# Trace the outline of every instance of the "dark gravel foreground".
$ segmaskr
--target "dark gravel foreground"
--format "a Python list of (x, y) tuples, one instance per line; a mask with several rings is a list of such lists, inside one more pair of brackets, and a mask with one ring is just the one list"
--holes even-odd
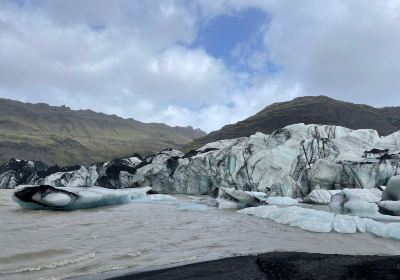
[(177, 267), (116, 277), (109, 279), (116, 280), (195, 280), (213, 279), (217, 280), (256, 279), (266, 279), (270, 280), (279, 279), (298, 279), (311, 280), (316, 279), (320, 280), (327, 279), (375, 279), (396, 280), (400, 279), (400, 256), (360, 256), (325, 254), (304, 253), (294, 252), (273, 252), (263, 254), (256, 256), (247, 256), (235, 257), (193, 264)]

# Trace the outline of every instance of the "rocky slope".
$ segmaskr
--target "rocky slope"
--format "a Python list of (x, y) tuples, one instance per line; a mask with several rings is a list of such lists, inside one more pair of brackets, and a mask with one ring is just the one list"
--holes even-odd
[(164, 124), (150, 123), (143, 123), (130, 119), (125, 119), (112, 115), (108, 115), (87, 110), (71, 110), (67, 107), (56, 107), (45, 104), (32, 104), (4, 99), (0, 99), (0, 163), (7, 161), (11, 158), (30, 159), (39, 160), (48, 164), (68, 165), (73, 164), (87, 164), (128, 155), (134, 151), (146, 155), (151, 154), (164, 148), (178, 148), (194, 139), (205, 135), (203, 131), (187, 127), (171, 127)]
[(396, 131), (400, 130), (400, 107), (375, 108), (370, 106), (356, 104), (340, 101), (324, 96), (309, 96), (307, 97), (300, 97), (291, 101), (272, 104), (253, 116), (246, 119), (235, 124), (228, 125), (217, 131), (212, 132), (205, 136), (197, 139), (185, 146), (183, 150), (188, 151), (192, 149), (196, 149), (210, 142), (225, 139), (229, 139), (241, 137), (247, 137), (257, 132), (267, 133), (268, 134), (277, 129), (296, 123), (336, 125), (347, 127), (353, 129), (359, 129), (368, 128), (377, 130), (382, 135), (387, 135)]

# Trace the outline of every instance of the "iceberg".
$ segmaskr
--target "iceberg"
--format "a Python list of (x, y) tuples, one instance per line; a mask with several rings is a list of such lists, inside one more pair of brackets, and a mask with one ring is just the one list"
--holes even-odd
[(216, 198), (216, 201), (220, 210), (229, 209), (241, 209), (246, 207), (245, 205), (238, 202), (233, 201), (228, 199), (221, 198), (217, 197), (219, 198)]
[(382, 191), (376, 188), (373, 188), (369, 189), (344, 189), (342, 193), (346, 196), (347, 200), (360, 200), (368, 202), (373, 203), (380, 201), (382, 198)]
[(219, 209), (239, 209), (251, 206), (256, 206), (260, 205), (260, 199), (253, 193), (226, 187), (218, 187), (218, 195), (216, 201)]
[(58, 188), (47, 185), (22, 185), (15, 190), (13, 194), (13, 200), (15, 201), (23, 208), (42, 210), (65, 210), (63, 211), (91, 208), (95, 207), (129, 203), (138, 199), (146, 198), (146, 193), (152, 188), (148, 187), (129, 189), (113, 190), (100, 187), (91, 187), (87, 188), (79, 187), (74, 187)]
[(383, 223), (375, 221), (371, 219), (364, 219), (364, 220), (366, 227), (366, 231), (378, 236), (386, 238), (400, 239), (400, 223)]
[(270, 205), (287, 205), (285, 206), (292, 205), (297, 205), (299, 204), (298, 200), (290, 198), (291, 197), (269, 197), (265, 199), (265, 202)]
[(378, 189), (375, 188), (371, 189), (345, 189), (332, 197), (329, 207), (331, 211), (337, 214), (344, 214), (361, 217), (389, 221), (398, 221), (400, 218), (392, 215), (398, 213), (399, 205), (398, 201), (380, 201), (383, 192)]
[(278, 223), (298, 227), (304, 230), (315, 232), (326, 233), (333, 231), (340, 233), (352, 233), (359, 232), (363, 233), (367, 232), (385, 238), (400, 239), (400, 222), (390, 223), (379, 222), (369, 218), (362, 218), (358, 216), (354, 216), (338, 214), (295, 206), (281, 207), (273, 205), (271, 206), (263, 206), (246, 208), (238, 211), (237, 212), (242, 214), (251, 215), (262, 218), (272, 220)]
[(246, 208), (238, 211), (238, 212), (243, 214), (252, 215), (263, 218), (267, 218), (279, 223), (297, 227), (301, 228), (305, 230), (316, 232), (328, 232), (332, 231), (334, 218), (334, 214), (333, 213), (311, 209), (302, 208), (297, 206), (281, 207), (283, 208), (273, 205), (271, 206), (263, 206)]
[(335, 216), (333, 225), (336, 232), (343, 233), (355, 233), (357, 230), (357, 224), (354, 217), (353, 216), (343, 215), (342, 215), (339, 214)]
[(331, 201), (332, 197), (338, 193), (342, 191), (340, 190), (313, 190), (305, 197), (302, 200), (303, 203), (317, 204), (324, 205), (328, 205)]

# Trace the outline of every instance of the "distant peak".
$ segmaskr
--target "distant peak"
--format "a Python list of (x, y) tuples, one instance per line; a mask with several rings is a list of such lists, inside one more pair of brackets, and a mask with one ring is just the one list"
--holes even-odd
[(305, 100), (309, 99), (314, 100), (328, 100), (333, 101), (331, 100), (337, 101), (339, 100), (336, 100), (330, 97), (323, 95), (317, 95), (315, 96), (301, 96), (293, 99), (292, 101), (301, 100)]

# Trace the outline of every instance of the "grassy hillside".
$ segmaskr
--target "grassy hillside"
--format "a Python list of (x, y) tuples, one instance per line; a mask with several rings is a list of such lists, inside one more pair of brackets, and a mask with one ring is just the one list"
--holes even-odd
[(377, 130), (382, 135), (387, 135), (395, 131), (400, 130), (400, 107), (376, 108), (369, 106), (340, 101), (324, 96), (309, 96), (297, 98), (291, 101), (272, 104), (253, 116), (237, 123), (225, 126), (221, 129), (199, 138), (184, 147), (185, 151), (198, 148), (207, 143), (217, 140), (249, 136), (257, 132), (270, 133), (275, 130), (294, 123), (321, 124), (338, 125), (354, 129), (369, 128)]
[(84, 164), (99, 161), (105, 161), (114, 158), (131, 154), (136, 152), (145, 155), (158, 151), (164, 148), (178, 148), (198, 137), (206, 134), (200, 130), (196, 130), (190, 127), (171, 127), (164, 124), (153, 123), (147, 124), (131, 119), (125, 119), (112, 115), (108, 115), (87, 110), (72, 110), (67, 107), (56, 107), (45, 104), (32, 104), (4, 99), (0, 99), (0, 163), (12, 157), (23, 159), (29, 159), (40, 160), (48, 164), (68, 165), (73, 164)]

